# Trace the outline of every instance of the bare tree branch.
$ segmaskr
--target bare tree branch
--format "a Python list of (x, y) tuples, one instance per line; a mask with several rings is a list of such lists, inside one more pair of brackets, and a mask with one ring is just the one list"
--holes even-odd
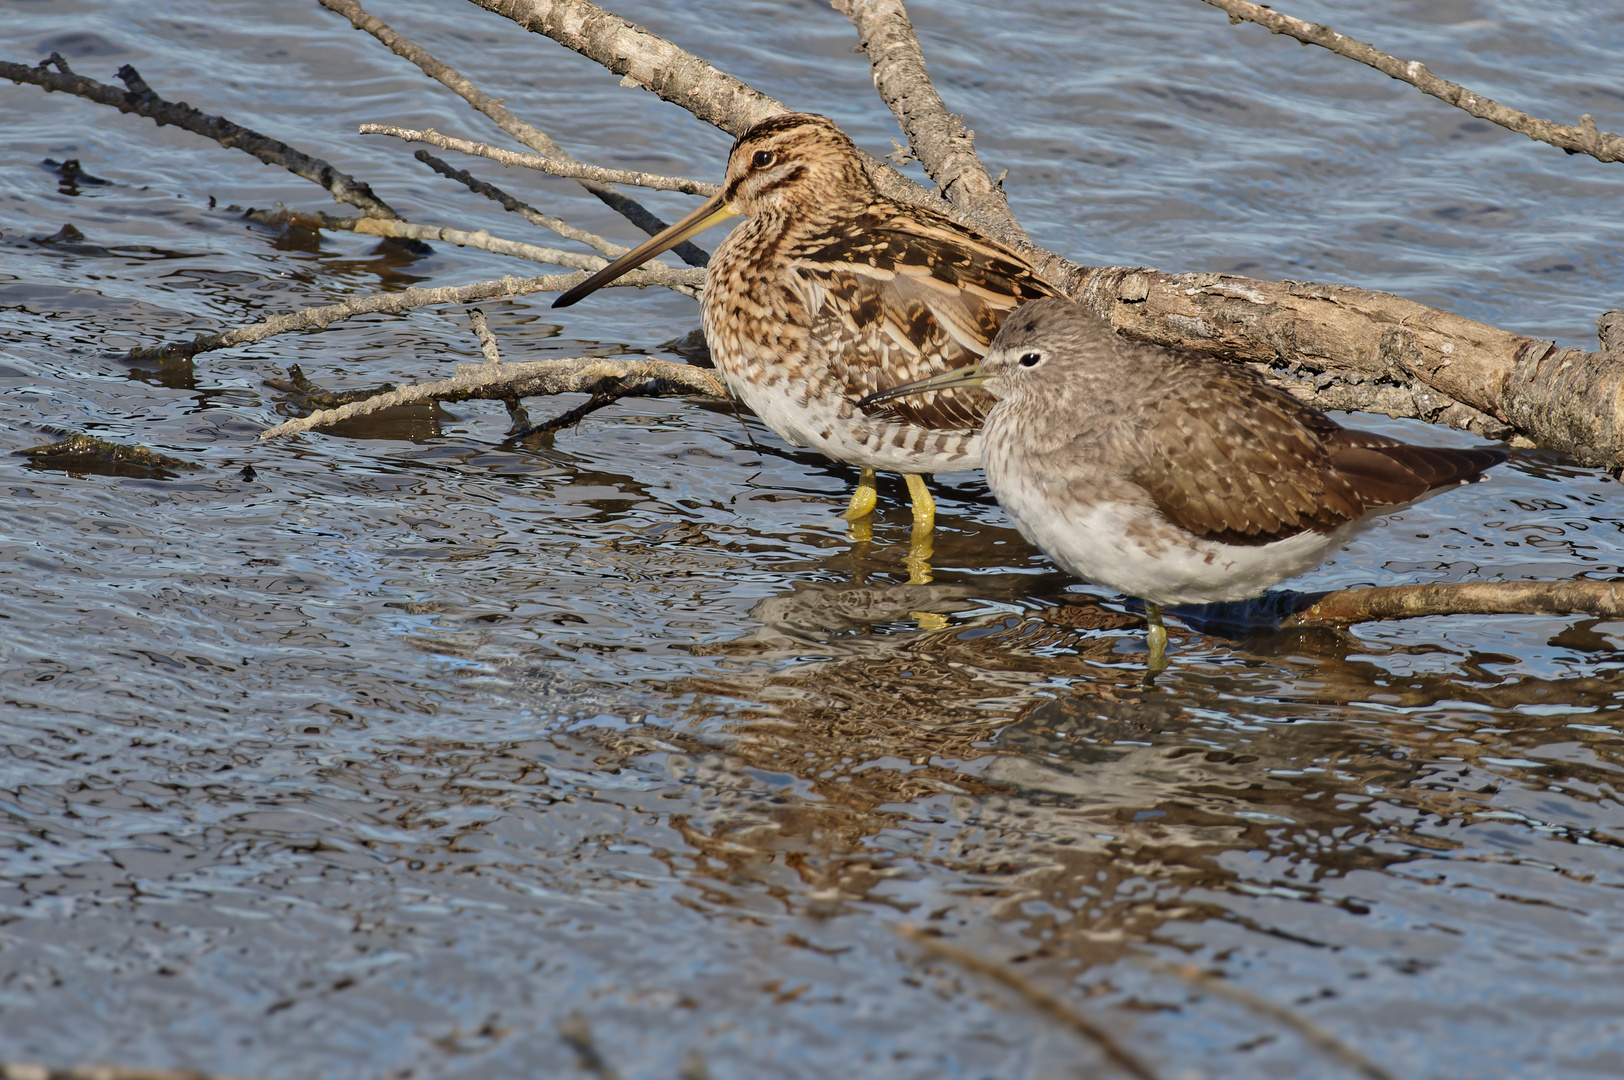
[[(574, 159), (543, 131), (513, 116), (501, 101), (485, 94), (452, 67), (441, 62), (364, 10), (356, 0), (319, 0), (324, 6), (348, 19), (354, 27), (370, 34), (397, 54), (461, 97), (517, 141), (544, 157), (569, 160)], [(583, 179), (581, 185), (650, 236), (662, 231), (667, 223), (610, 185)], [(690, 265), (703, 267), (708, 264), (708, 254), (690, 241), (671, 249), (677, 256)]]
[(492, 184), (473, 176), (466, 170), (458, 170), (426, 151), (420, 150), (414, 153), (414, 158), (440, 174), (465, 185), (472, 191), (498, 203), (507, 211), (518, 214), (531, 223), (547, 229), (564, 238), (574, 240), (592, 247), (612, 259), (617, 257), (630, 249), (591, 232), (570, 225), (560, 219), (544, 214)]
[[(693, 114), (735, 137), (766, 117), (793, 110), (664, 39), (588, 0), (471, 0), (476, 4), (512, 20), (523, 28), (548, 37)], [(929, 192), (882, 161), (864, 153), (864, 163), (882, 194), (906, 204), (928, 205), (945, 213), (953, 208), (936, 193)]]
[(1321, 25), (1286, 16), (1248, 0), (1202, 0), (1228, 13), (1231, 23), (1249, 21), (1278, 34), (1283, 34), (1370, 66), (1470, 114), (1574, 154), (1586, 154), (1606, 163), (1624, 160), (1624, 136), (1599, 130), (1591, 114), (1582, 115), (1578, 126), (1559, 124), (1503, 105), (1435, 75), (1418, 61), (1405, 61)]
[(118, 74), (128, 88), (127, 92), (73, 73), (64, 59), (54, 52), (49, 59), (34, 67), (0, 60), (0, 77), (40, 86), (48, 92), (61, 91), (154, 120), (159, 126), (175, 126), (215, 140), (225, 147), (240, 149), (266, 163), (280, 166), (327, 189), (336, 201), (355, 206), (371, 218), (398, 219), (399, 215), (373, 193), (370, 187), (319, 158), (311, 157), (282, 142), (219, 117), (204, 113), (183, 102), (171, 103), (158, 96), (129, 64), (120, 68)]
[(985, 231), (1019, 251), (1034, 250), (1029, 237), (1009, 209), (1005, 193), (991, 177), (975, 152), (973, 134), (965, 128), (960, 118), (949, 113), (927, 73), (924, 57), (902, 0), (830, 0), (833, 7), (848, 17), (857, 29), (862, 50), (869, 56), (874, 83), (882, 100), (894, 114), (925, 169), (951, 203)]
[[(371, 235), (428, 241), (437, 240), (460, 246), (471, 247), (542, 263), (588, 270), (598, 270), (608, 262), (599, 256), (528, 244), (491, 236), (485, 229), (474, 232), (449, 228), (367, 218), (340, 219), (353, 221), (350, 231)], [(703, 271), (696, 269), (679, 269), (652, 261), (642, 268), (647, 274), (638, 280), (640, 285), (662, 285), (696, 299), (702, 291), (704, 282)]]
[(260, 440), (306, 431), (395, 406), (426, 401), (504, 400), (533, 396), (578, 393), (651, 397), (677, 395), (727, 396), (717, 377), (699, 367), (652, 359), (623, 360), (595, 357), (581, 357), (519, 363), (492, 363), (459, 366), (454, 378), (404, 387), (286, 422), (260, 433)]
[(505, 166), (523, 167), (563, 177), (624, 184), (709, 197), (721, 190), (716, 184), (651, 173), (612, 169), (582, 163), (574, 159), (551, 158), (508, 151), (483, 143), (446, 136), (431, 129), (418, 130), (380, 124), (361, 124), (358, 130), (361, 135), (379, 134), (393, 136), (408, 142), (422, 142), (495, 161)]
[[(189, 342), (175, 342), (153, 347), (132, 349), (126, 360), (166, 360), (190, 357), (202, 352), (257, 342), (276, 335), (306, 329), (324, 329), (333, 323), (372, 313), (400, 313), (420, 306), (465, 304), (544, 291), (562, 291), (584, 280), (583, 273), (524, 278), (509, 277), (457, 287), (415, 288), (391, 293), (370, 295), (337, 304), (313, 307), (221, 333), (200, 335)], [(641, 269), (621, 277), (614, 284), (646, 285), (659, 283), (643, 277)]]
[(1624, 618), (1624, 582), (1577, 581), (1539, 581), (1424, 584), (1339, 590), (1322, 596), (1312, 605), (1282, 620), (1281, 626), (1343, 626), (1370, 621), (1456, 614), (1556, 614), (1585, 613), (1608, 619)]

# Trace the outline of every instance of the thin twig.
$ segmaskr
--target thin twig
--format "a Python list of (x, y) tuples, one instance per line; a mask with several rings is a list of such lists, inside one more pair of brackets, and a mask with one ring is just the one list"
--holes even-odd
[[(374, 313), (400, 313), (418, 307), (434, 305), (458, 305), (537, 292), (565, 290), (585, 279), (581, 273), (523, 278), (505, 277), (458, 287), (414, 288), (392, 293), (370, 295), (335, 304), (308, 308), (221, 333), (200, 335), (189, 342), (172, 342), (160, 346), (134, 349), (124, 358), (130, 360), (167, 360), (193, 356), (202, 352), (254, 343), (279, 334), (314, 328), (323, 330), (332, 323)], [(651, 280), (633, 277), (642, 271), (632, 271), (613, 284), (656, 284)]]
[(1401, 60), (1324, 26), (1286, 16), (1249, 0), (1202, 0), (1228, 14), (1231, 22), (1249, 21), (1267, 29), (1328, 50), (1371, 67), (1482, 119), (1574, 154), (1583, 153), (1604, 162), (1624, 161), (1624, 136), (1598, 130), (1592, 115), (1583, 113), (1577, 126), (1560, 124), (1505, 106), (1431, 73), (1421, 62)]
[[(491, 236), (486, 230), (470, 231), (369, 218), (339, 219), (354, 222), (349, 228), (356, 233), (396, 238), (443, 241), (457, 246), (472, 247), (537, 262), (595, 271), (608, 263), (599, 256), (533, 245)], [(661, 285), (695, 298), (701, 294), (704, 283), (704, 272), (694, 268), (676, 268), (654, 261), (643, 265), (647, 275), (638, 281), (643, 285)]]
[(1560, 614), (1583, 613), (1609, 619), (1624, 617), (1624, 582), (1572, 581), (1521, 581), (1425, 584), (1337, 590), (1320, 597), (1312, 605), (1281, 620), (1282, 627), (1319, 626), (1343, 626), (1379, 620), (1466, 614)]
[(496, 202), (509, 212), (517, 213), (531, 223), (547, 229), (564, 238), (584, 243), (611, 258), (616, 258), (630, 249), (543, 213), (526, 203), (515, 198), (500, 188), (474, 176), (466, 170), (458, 170), (425, 150), (420, 150), (414, 153), (415, 159), (425, 164), (438, 173), (465, 185), (472, 191)]
[(302, 432), (396, 406), (426, 401), (501, 400), (531, 396), (580, 393), (651, 397), (675, 395), (725, 397), (725, 390), (713, 374), (694, 366), (652, 359), (622, 360), (598, 357), (578, 357), (519, 363), (459, 365), (454, 378), (412, 385), (287, 422), (260, 433), (260, 440)]
[(1005, 965), (990, 961), (953, 946), (908, 924), (898, 927), (900, 933), (931, 954), (950, 961), (971, 972), (992, 979), (1011, 989), (1050, 1018), (1067, 1026), (1098, 1046), (1110, 1061), (1139, 1080), (1155, 1080), (1155, 1074), (1102, 1027), (1043, 989), (1038, 987)]
[(361, 124), (358, 130), (361, 135), (377, 134), (393, 136), (408, 142), (422, 142), (495, 161), (506, 166), (528, 168), (567, 178), (626, 184), (658, 190), (672, 191), (709, 197), (720, 191), (719, 186), (711, 183), (636, 171), (611, 169), (590, 165), (571, 159), (552, 158), (503, 150), (485, 143), (445, 136), (431, 129), (409, 129), (391, 125)]
[(488, 325), (482, 309), (474, 308), (469, 311), (471, 325), (480, 343), (482, 353), (488, 365), (500, 365), (502, 361), (497, 340)]
[[(364, 10), (356, 0), (318, 0), (324, 6), (348, 19), (354, 27), (370, 34), (394, 52), (461, 97), (506, 133), (541, 156), (556, 159), (575, 160), (545, 132), (515, 117), (500, 100), (483, 93), (471, 81)], [(582, 186), (647, 234), (654, 235), (666, 228), (666, 222), (611, 185), (589, 180), (579, 180)], [(672, 249), (674, 254), (690, 265), (702, 267), (708, 264), (708, 254), (689, 240)]]
[(0, 77), (40, 86), (47, 91), (65, 92), (130, 113), (153, 119), (159, 126), (172, 125), (215, 140), (222, 145), (242, 150), (267, 163), (280, 166), (327, 189), (336, 201), (355, 206), (371, 218), (398, 219), (399, 215), (373, 193), (369, 186), (319, 158), (311, 157), (278, 140), (216, 116), (201, 112), (184, 102), (168, 102), (154, 92), (131, 65), (124, 65), (117, 73), (128, 88), (127, 92), (74, 73), (56, 52), (35, 68), (0, 60)]
[(1331, 1057), (1373, 1080), (1394, 1080), (1393, 1075), (1335, 1036), (1315, 1025), (1298, 1013), (1234, 985), (1205, 971), (1193, 964), (1171, 965), (1144, 957), (1137, 957), (1140, 963), (1153, 971), (1184, 980), (1214, 995), (1226, 998), (1293, 1030)]
[(1005, 194), (975, 153), (973, 133), (965, 128), (960, 118), (949, 113), (927, 73), (924, 56), (902, 0), (830, 0), (833, 7), (848, 17), (858, 31), (860, 46), (869, 57), (874, 84), (882, 100), (894, 114), (924, 168), (950, 202), (1000, 240), (1019, 250), (1031, 248), (1031, 241), (1010, 210)]

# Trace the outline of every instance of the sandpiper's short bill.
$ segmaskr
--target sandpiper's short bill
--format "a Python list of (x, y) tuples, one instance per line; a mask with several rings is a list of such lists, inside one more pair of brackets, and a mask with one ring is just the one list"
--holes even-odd
[(1145, 600), (1151, 625), (1151, 668), (1165, 666), (1159, 605), (1246, 599), (1315, 566), (1361, 524), (1440, 489), (1471, 481), (1508, 456), (1503, 448), (1424, 448), (1340, 425), (1244, 368), (1202, 355), (1128, 341), (1103, 320), (1067, 299), (1029, 303), (1010, 315), (981, 362), (874, 394), (863, 405), (945, 388), (983, 387), (999, 398), (984, 420), (983, 466), (992, 491), (1022, 534), (1070, 574)]
[(791, 113), (772, 117), (745, 131), (732, 148), (722, 191), (694, 212), (560, 296), (554, 306), (569, 305), (661, 252), (732, 216), (745, 216), (709, 262), (702, 304), (704, 328), (713, 358), (732, 392), (785, 440), (861, 468), (861, 479), (845, 516), (857, 523), (875, 508), (875, 470), (905, 474), (914, 504), (914, 578), (923, 577), (935, 505), (920, 475), (981, 467), (981, 425), (993, 398), (974, 388), (948, 389), (862, 408), (856, 400), (883, 388), (952, 369), (982, 356), (1006, 315), (1022, 302), (1058, 294), (1020, 255), (934, 211), (892, 201), (877, 192), (852, 141), (824, 116)]

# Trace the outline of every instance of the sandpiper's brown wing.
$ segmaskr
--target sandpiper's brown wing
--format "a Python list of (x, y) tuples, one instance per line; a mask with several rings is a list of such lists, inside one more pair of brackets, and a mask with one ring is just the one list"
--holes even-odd
[[(1005, 316), (1021, 302), (1059, 294), (1015, 255), (938, 215), (906, 208), (878, 209), (845, 222), (835, 235), (795, 254), (792, 268), (811, 319), (810, 344), (813, 355), (827, 361), (834, 391), (850, 400), (968, 364), (983, 357)], [(942, 430), (979, 428), (995, 399), (980, 389), (959, 389), (916, 395), (875, 406), (869, 411), (893, 416), (923, 427)]]
[(1413, 446), (1376, 433), (1347, 429), (1244, 370), (1191, 358), (1176, 367), (1142, 437), (1147, 442), (1142, 464), (1132, 475), (1168, 519), (1203, 537), (1228, 543), (1259, 546), (1310, 529), (1326, 533), (1379, 507), (1407, 504), (1435, 488), (1465, 481), (1505, 459), (1505, 452), (1494, 449), (1454, 449)]
[(1248, 371), (1192, 358), (1174, 364), (1167, 373), (1165, 388), (1140, 431), (1145, 443), (1140, 465), (1130, 474), (1169, 520), (1198, 535), (1226, 543), (1258, 546), (1308, 530), (1329, 531), (1364, 514), (1367, 503), (1335, 466), (1327, 443), (1343, 430), (1328, 418), (1263, 383)]

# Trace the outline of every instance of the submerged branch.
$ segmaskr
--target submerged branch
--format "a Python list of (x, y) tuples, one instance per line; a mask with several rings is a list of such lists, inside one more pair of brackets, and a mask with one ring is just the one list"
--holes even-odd
[(1111, 1062), (1139, 1080), (1155, 1080), (1155, 1074), (1103, 1027), (1003, 964), (988, 960), (949, 944), (934, 935), (922, 932), (912, 925), (905, 924), (898, 928), (901, 934), (930, 954), (953, 962), (966, 970), (998, 982), (1012, 990), (1051, 1019), (1065, 1025), (1099, 1047)]
[(369, 186), (319, 158), (311, 157), (278, 140), (217, 116), (206, 114), (184, 102), (169, 102), (158, 96), (131, 65), (120, 67), (118, 75), (128, 88), (127, 92), (76, 74), (56, 52), (35, 68), (0, 60), (0, 77), (40, 86), (48, 92), (64, 92), (154, 120), (159, 126), (170, 125), (210, 138), (226, 147), (239, 149), (268, 164), (278, 165), (327, 189), (337, 202), (351, 204), (372, 218), (399, 219), (399, 215), (373, 193)]
[(422, 142), (495, 161), (505, 166), (528, 168), (567, 178), (626, 184), (658, 190), (672, 191), (709, 197), (721, 190), (718, 185), (689, 179), (636, 171), (612, 169), (586, 164), (572, 159), (552, 158), (503, 150), (485, 143), (445, 136), (431, 129), (418, 130), (380, 124), (361, 124), (358, 129), (361, 135), (378, 134), (393, 136), (408, 142)]
[(1250, 21), (1276, 34), (1285, 34), (1305, 44), (1312, 44), (1371, 67), (1481, 119), (1574, 154), (1585, 154), (1604, 162), (1624, 161), (1624, 135), (1599, 131), (1591, 114), (1583, 114), (1577, 127), (1542, 119), (1496, 102), (1431, 73), (1419, 61), (1405, 61), (1321, 25), (1286, 16), (1249, 0), (1202, 0), (1228, 14), (1231, 22)]
[(454, 378), (408, 386), (289, 421), (259, 433), (262, 440), (309, 430), (396, 406), (427, 401), (506, 400), (531, 396), (582, 393), (598, 395), (655, 397), (677, 395), (726, 396), (723, 388), (713, 374), (694, 366), (653, 359), (621, 360), (597, 357), (581, 357), (519, 363), (490, 363), (458, 366)]
[(1584, 613), (1607, 619), (1624, 618), (1624, 582), (1603, 582), (1579, 580), (1424, 584), (1340, 590), (1323, 595), (1309, 607), (1282, 620), (1281, 627), (1344, 626), (1370, 621), (1461, 614), (1561, 614)]
[(1356, 1049), (1315, 1025), (1297, 1012), (1243, 989), (1192, 964), (1175, 966), (1141, 957), (1141, 963), (1154, 971), (1184, 980), (1211, 994), (1231, 1000), (1250, 1010), (1290, 1028), (1331, 1057), (1372, 1080), (1394, 1080), (1393, 1075), (1366, 1057)]
[[(503, 131), (541, 156), (556, 159), (575, 160), (545, 132), (515, 117), (500, 100), (483, 93), (467, 78), (364, 10), (356, 0), (319, 0), (322, 5), (348, 19), (354, 27), (366, 32), (466, 101)], [(641, 205), (609, 184), (584, 179), (579, 181), (584, 188), (649, 235), (654, 235), (666, 228), (667, 223)], [(671, 250), (688, 265), (704, 267), (708, 262), (708, 254), (689, 240)]]

